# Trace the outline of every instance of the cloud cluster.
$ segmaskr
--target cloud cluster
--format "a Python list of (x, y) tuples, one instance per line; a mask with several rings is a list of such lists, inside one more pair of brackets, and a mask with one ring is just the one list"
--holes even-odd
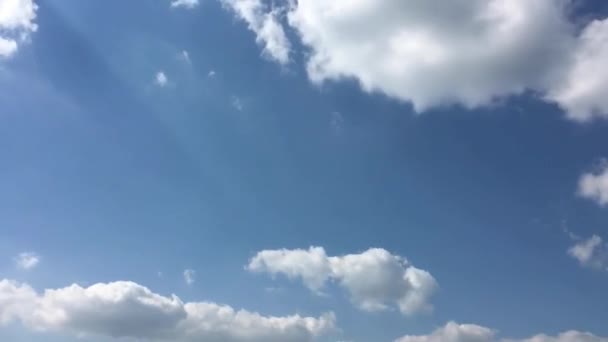
[[(608, 20), (594, 21), (578, 33), (569, 17), (570, 0), (460, 0), (447, 2), (439, 0), (335, 0), (331, 1), (321, 0), (277, 1), (272, 9), (260, 0), (222, 0), (250, 24), (263, 22), (268, 16), (272, 17), (273, 32), (280, 32), (280, 39), (270, 39), (258, 29), (252, 28), (261, 42), (272, 41), (273, 49), (288, 57), (291, 47), (280, 25), (289, 25), (297, 34), (306, 50), (308, 75), (313, 82), (320, 83), (330, 80), (355, 79), (367, 92), (379, 92), (400, 100), (410, 102), (418, 113), (437, 106), (456, 104), (471, 108), (487, 105), (509, 96), (531, 91), (548, 101), (556, 103), (566, 111), (569, 118), (583, 122), (597, 116), (608, 116), (608, 100), (602, 94), (608, 83), (608, 71), (603, 67), (608, 56)], [(287, 20), (276, 22), (276, 12), (285, 12)]]
[(33, 0), (0, 0), (0, 57), (10, 57), (17, 51), (20, 43), (29, 39), (30, 34), (37, 30), (37, 26), (35, 23), (37, 7)]
[(429, 301), (438, 284), (429, 272), (413, 267), (402, 257), (394, 255), (383, 249), (374, 248), (359, 254), (353, 254), (328, 257), (323, 247), (311, 247), (307, 250), (301, 249), (289, 250), (285, 249), (260, 251), (252, 258), (247, 266), (248, 271), (268, 273), (272, 275), (282, 274), (291, 279), (301, 279), (305, 286), (317, 293), (321, 293), (328, 281), (333, 281), (348, 292), (353, 303), (362, 310), (369, 311), (386, 310), (396, 306), (403, 314), (412, 314), (422, 311), (432, 310), (432, 306)]
[(331, 312), (318, 318), (295, 316), (271, 317), (208, 302), (185, 303), (175, 296), (167, 297), (154, 293), (145, 287), (132, 282), (101, 283), (85, 288), (75, 285), (63, 288), (47, 290), (40, 295), (28, 285), (2, 279), (0, 283), (0, 324), (6, 324), (17, 321), (36, 331), (68, 333), (78, 336), (101, 336), (117, 338), (130, 338), (163, 341), (210, 341), (225, 342), (310, 341), (316, 336), (326, 333), (334, 328), (335, 318)]
[(568, 249), (568, 254), (572, 257), (579, 261), (582, 266), (600, 270), (608, 270), (608, 244), (605, 243), (602, 238), (594, 234), (590, 239), (578, 241), (575, 245)]
[(394, 341), (397, 342), (608, 342), (608, 338), (600, 337), (587, 333), (575, 331), (569, 331), (554, 337), (542, 334), (526, 339), (497, 339), (495, 331), (481, 326), (469, 324), (458, 324), (454, 322), (450, 322), (428, 335), (422, 335), (414, 336), (406, 335)]

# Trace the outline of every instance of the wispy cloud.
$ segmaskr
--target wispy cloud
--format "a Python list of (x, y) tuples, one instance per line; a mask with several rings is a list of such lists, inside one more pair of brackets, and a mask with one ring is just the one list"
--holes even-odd
[(243, 111), (244, 107), (242, 101), (239, 97), (235, 96), (233, 96), (231, 102), (232, 106), (237, 110), (239, 111)]
[(173, 0), (171, 3), (171, 7), (174, 8), (181, 8), (192, 9), (198, 6), (199, 4), (199, 0)]
[(280, 21), (281, 9), (270, 10), (266, 4), (260, 0), (221, 0), (224, 5), (232, 10), (236, 16), (245, 22), (250, 30), (255, 33), (257, 43), (263, 46), (263, 55), (272, 60), (284, 65), (290, 62), (290, 55), (291, 45)]
[(549, 336), (545, 334), (541, 334), (525, 339), (510, 339), (500, 338), (497, 331), (486, 327), (473, 324), (459, 324), (455, 322), (448, 322), (445, 326), (438, 328), (430, 334), (424, 335), (406, 335), (393, 342), (532, 342), (592, 342), (607, 342), (608, 338), (593, 335), (589, 333), (576, 331), (568, 331), (561, 333), (556, 336)]
[(192, 285), (195, 281), (196, 275), (196, 271), (192, 269), (185, 269), (183, 273), (184, 280), (188, 285)]
[(335, 134), (341, 134), (343, 130), (344, 126), (344, 118), (342, 114), (339, 112), (335, 111), (331, 113), (330, 118), (330, 125), (332, 129)]
[(18, 255), (15, 259), (16, 266), (20, 269), (25, 270), (29, 270), (34, 268), (39, 264), (41, 259), (40, 256), (35, 253), (31, 252), (23, 252)]
[(189, 64), (191, 64), (191, 61), (189, 52), (186, 50), (182, 50), (179, 55), (179, 59), (180, 59), (186, 63)]

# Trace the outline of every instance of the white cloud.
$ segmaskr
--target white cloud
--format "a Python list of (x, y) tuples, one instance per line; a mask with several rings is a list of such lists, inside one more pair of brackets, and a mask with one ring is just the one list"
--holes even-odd
[(299, 32), (305, 45), (310, 47), (312, 54), (308, 62), (308, 71), (313, 82), (354, 77), (366, 91), (379, 91), (396, 98), (411, 102), (419, 112), (436, 105), (460, 103), (468, 107), (475, 107), (491, 103), (496, 97), (520, 93), (528, 87), (542, 87), (550, 81), (570, 44), (570, 27), (563, 17), (563, 1), (547, 0), (534, 1), (518, 0), (429, 1), (425, 0), (404, 1), (398, 0), (379, 1), (369, 0), (356, 1), (342, 0), (332, 1), (311, 0), (298, 2), (289, 13), (289, 21)]
[(497, 339), (495, 331), (481, 326), (470, 324), (458, 324), (454, 322), (450, 322), (443, 327), (437, 329), (429, 335), (406, 335), (394, 341), (397, 342), (500, 342), (593, 342), (608, 342), (608, 338), (595, 336), (589, 333), (574, 331), (565, 332), (554, 337), (543, 334), (538, 335), (525, 339)]
[(208, 73), (208, 77), (211, 78), (215, 77), (216, 75), (216, 71), (214, 70), (210, 70)]
[(174, 0), (170, 3), (172, 8), (177, 8), (181, 7), (183, 8), (192, 9), (198, 6), (199, 4), (199, 0)]
[(0, 57), (10, 57), (17, 51), (20, 43), (27, 40), (31, 34), (37, 30), (37, 26), (35, 23), (37, 7), (33, 0), (0, 0)]
[(185, 269), (183, 273), (184, 280), (188, 285), (192, 285), (195, 281), (196, 273), (196, 271), (191, 269)]
[(163, 87), (167, 85), (168, 83), (168, 79), (166, 75), (163, 71), (160, 71), (156, 73), (155, 78), (155, 82), (158, 86)]
[(598, 172), (591, 172), (583, 174), (579, 180), (578, 189), (578, 194), (583, 197), (594, 201), (601, 206), (608, 206), (608, 166), (604, 165)]
[(40, 257), (36, 254), (32, 252), (23, 252), (18, 255), (15, 259), (16, 266), (21, 269), (25, 270), (29, 270), (34, 268), (38, 265), (40, 261)]
[(291, 279), (301, 279), (305, 286), (317, 293), (321, 293), (329, 280), (334, 281), (348, 292), (353, 303), (362, 310), (371, 311), (386, 310), (396, 306), (403, 314), (412, 314), (422, 311), (428, 311), (433, 308), (429, 301), (437, 287), (437, 283), (430, 273), (412, 266), (402, 257), (394, 255), (383, 249), (370, 249), (362, 253), (328, 257), (323, 247), (311, 247), (307, 250), (299, 249), (289, 250), (285, 249), (260, 251), (250, 260), (247, 269), (253, 272), (264, 272), (273, 275), (282, 274)]
[(601, 237), (594, 235), (591, 238), (577, 242), (575, 245), (568, 249), (568, 254), (572, 257), (579, 261), (579, 263), (583, 266), (601, 270), (608, 270), (608, 244), (604, 243)]
[(262, 0), (221, 0), (224, 5), (233, 10), (236, 15), (242, 20), (246, 22), (250, 30), (255, 33), (257, 43), (263, 46), (263, 55), (282, 64), (287, 64), (290, 59), (290, 43), (286, 36), (282, 25), (279, 18), (281, 11), (280, 9), (271, 9), (264, 4)]
[[(608, 82), (608, 72), (604, 65), (608, 55), (608, 20), (592, 22), (579, 35), (569, 17), (570, 0), (459, 0), (455, 1), (429, 0), (357, 0), (317, 0), (283, 1), (282, 6), (270, 8), (261, 0), (222, 0), (250, 25), (260, 42), (268, 41), (259, 28), (265, 16), (276, 17), (275, 13), (287, 13), (287, 24), (295, 30), (304, 48), (309, 78), (317, 84), (332, 80), (353, 79), (367, 92), (378, 92), (412, 104), (418, 113), (437, 106), (458, 104), (471, 108), (492, 104), (503, 98), (529, 90), (548, 101), (558, 103), (572, 120), (586, 120), (598, 116), (608, 116), (608, 99), (603, 94)], [(278, 59), (282, 64), (288, 59), (289, 43), (279, 20), (273, 20), (271, 32), (282, 32), (275, 46), (282, 46), (286, 57)]]
[(8, 57), (14, 54), (17, 50), (18, 45), (16, 41), (11, 39), (7, 39), (0, 37), (0, 56), (4, 57)]
[(329, 313), (317, 318), (296, 315), (280, 317), (266, 316), (209, 302), (199, 302), (185, 303), (175, 296), (166, 297), (155, 293), (144, 287), (132, 282), (101, 283), (85, 288), (75, 285), (63, 288), (46, 290), (41, 295), (28, 285), (2, 279), (0, 283), (0, 324), (7, 324), (16, 321), (35, 331), (66, 333), (81, 337), (92, 336), (144, 339), (158, 341), (220, 341), (225, 342), (310, 341), (315, 337), (334, 330), (335, 318), (333, 314)]
[(575, 49), (574, 64), (568, 71), (567, 77), (550, 90), (548, 97), (558, 102), (566, 111), (569, 118), (580, 121), (587, 121), (595, 117), (608, 117), (608, 98), (605, 93), (608, 88), (608, 68), (606, 67), (608, 59), (608, 19), (600, 21), (596, 20), (589, 24), (584, 30)]

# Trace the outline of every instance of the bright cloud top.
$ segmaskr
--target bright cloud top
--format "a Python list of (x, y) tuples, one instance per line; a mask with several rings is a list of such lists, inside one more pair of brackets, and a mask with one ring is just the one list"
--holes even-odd
[(608, 270), (608, 244), (604, 243), (601, 237), (594, 235), (591, 238), (577, 242), (575, 245), (568, 249), (568, 254), (572, 257), (579, 261), (582, 266), (588, 267), (600, 270)]
[(40, 256), (34, 253), (30, 252), (23, 252), (18, 255), (15, 259), (16, 266), (21, 269), (25, 270), (29, 270), (34, 268), (39, 264), (40, 260)]
[(305, 286), (317, 293), (321, 293), (328, 281), (332, 281), (348, 291), (353, 303), (362, 310), (369, 311), (387, 310), (395, 306), (404, 314), (412, 314), (422, 311), (432, 310), (432, 305), (428, 302), (437, 287), (437, 283), (430, 273), (412, 266), (402, 257), (394, 255), (383, 249), (370, 249), (362, 253), (328, 257), (323, 247), (311, 247), (307, 250), (299, 249), (264, 250), (260, 252), (250, 260), (247, 269), (253, 272), (265, 272), (273, 275), (282, 274), (291, 279), (301, 279)]
[(35, 23), (37, 7), (33, 0), (0, 0), (0, 57), (10, 57), (17, 51), (20, 43), (27, 40), (30, 34), (37, 30), (37, 26)]
[(526, 339), (521, 340), (513, 339), (497, 339), (495, 331), (481, 326), (470, 324), (458, 324), (454, 322), (450, 322), (428, 335), (411, 336), (407, 335), (395, 340), (395, 342), (500, 342), (593, 342), (608, 342), (608, 338), (598, 337), (592, 334), (575, 331), (569, 331), (554, 337), (542, 334)]
[(230, 307), (208, 302), (183, 303), (177, 296), (166, 297), (156, 294), (144, 287), (132, 282), (101, 283), (85, 288), (75, 285), (63, 288), (47, 290), (40, 295), (28, 285), (2, 279), (0, 283), (0, 324), (6, 324), (17, 321), (36, 331), (67, 333), (79, 336), (88, 336), (93, 335), (117, 338), (129, 338), (168, 341), (228, 341), (232, 342), (307, 341), (334, 328), (335, 318), (331, 312), (318, 318), (296, 316), (270, 317), (242, 310), (237, 311)]
[[(602, 94), (608, 83), (608, 71), (602, 67), (608, 57), (608, 20), (596, 21), (587, 26), (579, 36), (568, 18), (569, 1), (563, 0), (461, 0), (457, 1), (425, 0), (359, 0), (307, 0), (274, 2), (275, 9), (264, 11), (262, 0), (224, 0), (248, 23), (261, 23), (269, 16), (276, 19), (274, 13), (285, 11), (288, 19), (283, 21), (296, 31), (306, 49), (308, 75), (313, 82), (320, 83), (329, 80), (356, 79), (365, 91), (383, 93), (391, 97), (412, 103), (416, 111), (420, 112), (436, 106), (458, 104), (471, 108), (487, 105), (501, 98), (531, 90), (564, 108), (571, 119), (582, 121), (588, 120), (596, 116), (608, 116), (608, 101)], [(273, 39), (279, 51), (289, 51), (289, 43), (281, 33), (281, 39)], [(259, 41), (268, 42), (266, 31), (253, 29)], [(282, 23), (273, 20), (273, 32), (283, 32)]]

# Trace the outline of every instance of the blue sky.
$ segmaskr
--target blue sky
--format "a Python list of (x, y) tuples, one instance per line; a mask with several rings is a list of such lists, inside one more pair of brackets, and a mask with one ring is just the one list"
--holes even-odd
[[(210, 0), (192, 1), (60, 1), (0, 0), (0, 333), (2, 341), (113, 341), (117, 340), (186, 341), (312, 341), (489, 342), (547, 334), (538, 341), (607, 341), (608, 215), (607, 120), (608, 4), (591, 0), (525, 2), (520, 0), (464, 1), (446, 5), (439, 1), (313, 1)], [(246, 313), (223, 316), (202, 303), (224, 305)], [(481, 25), (473, 19), (486, 14)]]

